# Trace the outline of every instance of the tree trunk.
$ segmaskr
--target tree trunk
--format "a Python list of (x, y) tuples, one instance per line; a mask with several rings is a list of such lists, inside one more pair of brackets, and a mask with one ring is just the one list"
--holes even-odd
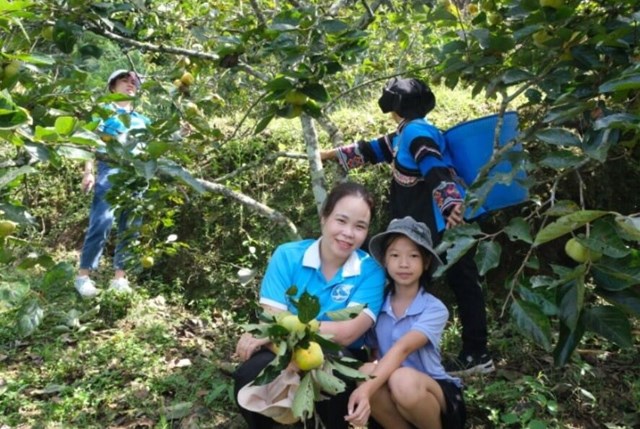
[(326, 188), (326, 182), (323, 168), (320, 156), (317, 133), (311, 117), (307, 115), (303, 114), (301, 120), (304, 142), (310, 166), (310, 173), (312, 189), (319, 216), (321, 213), (321, 208), (327, 193)]

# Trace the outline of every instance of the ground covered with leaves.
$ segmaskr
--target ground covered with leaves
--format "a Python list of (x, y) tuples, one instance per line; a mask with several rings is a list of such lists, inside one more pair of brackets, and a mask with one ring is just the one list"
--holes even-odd
[[(81, 300), (70, 285), (62, 289), (42, 291), (49, 309), (37, 332), (20, 340), (12, 334), (11, 323), (4, 314), (1, 326), (0, 371), (0, 428), (41, 428), (244, 428), (232, 401), (232, 384), (229, 373), (234, 367), (233, 350), (239, 330), (233, 309), (218, 309), (197, 303), (186, 303), (177, 291), (169, 291), (161, 284), (149, 282), (128, 296), (105, 291), (95, 300)], [(639, 426), (638, 406), (640, 402), (639, 345), (629, 350), (616, 350), (594, 338), (586, 342), (566, 368), (556, 369), (548, 354), (527, 342), (513, 330), (511, 324), (493, 319), (491, 345), (496, 354), (498, 371), (493, 375), (465, 379), (470, 428), (631, 428)], [(445, 349), (454, 350), (459, 337), (458, 326), (453, 322), (445, 334)]]

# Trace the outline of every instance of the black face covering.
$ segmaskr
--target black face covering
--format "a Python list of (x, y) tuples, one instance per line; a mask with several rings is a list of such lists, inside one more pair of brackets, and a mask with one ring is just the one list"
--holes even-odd
[(412, 78), (408, 79), (391, 78), (387, 83), (383, 89), (383, 93), (377, 102), (383, 113), (395, 112), (404, 119), (411, 119), (422, 118), (435, 107), (435, 97), (427, 85), (420, 80)]

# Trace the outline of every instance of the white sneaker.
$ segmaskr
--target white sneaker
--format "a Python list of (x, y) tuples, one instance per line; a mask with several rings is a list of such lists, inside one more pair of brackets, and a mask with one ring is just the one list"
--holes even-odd
[(132, 290), (127, 279), (125, 278), (115, 278), (111, 280), (110, 285), (110, 289), (114, 290), (118, 292), (126, 293), (130, 293), (133, 291)]
[(89, 298), (95, 297), (99, 293), (99, 289), (95, 288), (95, 283), (87, 276), (80, 277), (76, 277), (75, 284), (75, 288), (82, 297)]

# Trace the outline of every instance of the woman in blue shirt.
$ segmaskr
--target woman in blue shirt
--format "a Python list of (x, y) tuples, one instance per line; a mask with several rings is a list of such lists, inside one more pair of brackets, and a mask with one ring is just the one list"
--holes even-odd
[(373, 346), (379, 360), (360, 369), (373, 377), (361, 384), (350, 396), (346, 420), (355, 425), (366, 425), (371, 414), (379, 424), (388, 429), (409, 429), (413, 427), (420, 429), (460, 429), (464, 428), (465, 410), (460, 379), (449, 376), (441, 363), (439, 348), (440, 339), (448, 318), (448, 310), (442, 302), (426, 291), (431, 275), (442, 262), (433, 249), (430, 231), (426, 225), (409, 217), (392, 220), (386, 231), (373, 237), (369, 246), (372, 256), (385, 267), (389, 281), (383, 306), (375, 327), (375, 340)]
[[(287, 310), (295, 314), (296, 310), (285, 293), (294, 284), (298, 289), (297, 299), (304, 291), (319, 298), (320, 312), (317, 318), (320, 322), (320, 333), (331, 335), (333, 341), (343, 346), (346, 354), (357, 356), (363, 343), (363, 336), (373, 325), (381, 306), (385, 279), (383, 270), (368, 254), (360, 249), (367, 235), (373, 211), (373, 200), (369, 192), (361, 185), (354, 183), (340, 183), (330, 192), (325, 201), (321, 214), (322, 235), (318, 240), (306, 240), (283, 244), (276, 249), (269, 263), (261, 285), (260, 303), (264, 310), (272, 314)], [(246, 332), (240, 339), (236, 348), (236, 354), (243, 363), (234, 373), (236, 398), (241, 388), (255, 379), (259, 374), (275, 357), (269, 346), (269, 338), (257, 338)], [(325, 426), (333, 429), (348, 428), (348, 423), (344, 419), (348, 391), (317, 403), (317, 410)], [(249, 428), (266, 429), (273, 427), (274, 421), (260, 414), (239, 408)], [(357, 305), (367, 306), (357, 317), (344, 321), (330, 321), (326, 313)]]

